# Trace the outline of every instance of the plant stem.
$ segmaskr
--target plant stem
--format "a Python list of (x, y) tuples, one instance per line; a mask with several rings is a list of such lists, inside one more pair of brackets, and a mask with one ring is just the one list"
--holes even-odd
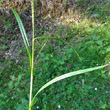
[(41, 52), (44, 48), (47, 42), (47, 40), (43, 45), (38, 54), (36, 58), (37, 60)]
[(33, 83), (33, 77), (34, 63), (34, 0), (32, 0), (31, 6), (32, 10), (32, 27), (33, 31), (32, 42), (32, 57), (31, 70), (31, 75), (30, 88), (30, 93), (29, 106), (29, 110), (31, 110), (31, 105), (30, 107), (32, 99), (32, 95)]

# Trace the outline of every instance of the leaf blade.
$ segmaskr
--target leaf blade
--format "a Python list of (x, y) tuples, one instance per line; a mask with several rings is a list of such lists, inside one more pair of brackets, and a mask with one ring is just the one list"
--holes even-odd
[(68, 43), (60, 38), (54, 37), (42, 36), (41, 37), (37, 37), (33, 40), (40, 39), (53, 39), (58, 40), (64, 43), (74, 50), (74, 51), (78, 57), (80, 61), (81, 62), (82, 62), (80, 57), (78, 53), (75, 49), (74, 47), (73, 47)]
[(95, 67), (82, 70), (80, 70), (68, 73), (65, 74), (53, 79), (40, 88), (33, 98), (31, 105), (32, 106), (34, 102), (35, 99), (40, 92), (49, 86), (56, 82), (61, 81), (59, 80), (65, 79), (69, 77), (74, 76), (81, 74), (83, 74), (87, 72), (89, 72), (103, 68), (109, 65), (110, 64), (106, 64), (106, 65)]
[(25, 30), (22, 22), (19, 15), (18, 14), (14, 9), (11, 9), (15, 16), (19, 26), (19, 28), (21, 32), (24, 43), (27, 50), (28, 56), (29, 56), (30, 64), (32, 63), (31, 59), (32, 61), (31, 55), (31, 51), (28, 39), (26, 33), (26, 31)]

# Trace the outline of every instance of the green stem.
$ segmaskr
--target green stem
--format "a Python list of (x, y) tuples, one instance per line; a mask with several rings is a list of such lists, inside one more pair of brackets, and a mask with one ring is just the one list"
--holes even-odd
[(32, 0), (31, 6), (32, 4), (31, 9), (32, 7), (32, 27), (33, 31), (32, 44), (32, 57), (31, 70), (31, 75), (30, 88), (30, 93), (29, 106), (29, 110), (31, 110), (31, 105), (30, 107), (32, 99), (32, 95), (33, 83), (33, 77), (34, 63), (34, 0)]

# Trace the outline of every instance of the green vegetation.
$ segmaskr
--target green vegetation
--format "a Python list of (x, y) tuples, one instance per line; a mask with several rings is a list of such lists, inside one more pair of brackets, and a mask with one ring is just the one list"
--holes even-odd
[[(38, 55), (38, 51), (42, 45), (37, 48), (38, 42), (42, 43), (41, 39), (35, 41), (35, 50), (35, 65), (34, 76), (33, 95), (47, 82), (54, 78), (64, 74), (70, 72), (82, 69), (93, 67), (104, 64), (109, 62), (110, 52), (110, 23), (109, 10), (105, 10), (109, 8), (109, 3), (107, 3), (100, 9), (96, 4), (88, 6), (90, 9), (81, 14), (81, 18), (72, 23), (71, 19), (73, 15), (68, 16), (68, 24), (58, 26), (57, 30), (52, 37), (56, 37), (60, 34), (61, 39), (68, 42), (75, 48), (80, 56), (82, 62), (80, 62), (78, 58), (73, 49), (69, 47), (62, 42), (46, 39), (43, 44), (47, 42), (42, 50), (39, 55), (38, 60), (36, 60), (36, 56)], [(71, 110), (75, 109), (82, 110), (86, 109), (90, 110), (93, 109), (98, 110), (96, 109), (109, 110), (110, 108), (110, 87), (109, 66), (108, 68), (95, 71), (91, 73), (68, 78), (64, 80), (52, 85), (40, 93), (35, 100), (35, 105), (33, 106), (33, 110), (39, 109), (40, 110), (52, 110), (54, 106), (54, 110)], [(1, 77), (0, 85), (2, 85), (0, 89), (0, 110), (6, 109), (11, 110), (28, 110), (29, 93), (30, 71), (30, 67), (27, 61), (21, 61), (15, 65), (15, 61), (5, 60), (6, 61), (1, 60), (4, 66), (0, 68), (6, 67), (4, 69), (0, 69), (0, 79)], [(5, 45), (1, 47), (4, 52), (9, 48)], [(26, 58), (24, 50), (22, 50), (24, 56)], [(82, 7), (82, 0), (79, 2)], [(66, 25), (70, 25), (70, 28), (66, 27)], [(88, 11), (89, 15), (86, 15)], [(93, 6), (95, 8), (93, 11)]]

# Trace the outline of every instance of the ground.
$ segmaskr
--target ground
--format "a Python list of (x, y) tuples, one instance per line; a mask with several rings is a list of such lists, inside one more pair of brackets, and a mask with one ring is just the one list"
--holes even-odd
[[(55, 40), (50, 40), (48, 39), (35, 41), (35, 61), (34, 80), (33, 95), (37, 92), (39, 88), (52, 79), (66, 73), (81, 69), (93, 67), (105, 64), (109, 62), (110, 50), (110, 31), (110, 19), (109, 2), (97, 4), (98, 3), (88, 3), (83, 1), (78, 3), (76, 8), (74, 10), (70, 8), (68, 12), (63, 13), (60, 17), (54, 18), (49, 15), (43, 18), (39, 17), (35, 17), (35, 31), (36, 37), (44, 35), (47, 36), (58, 37), (66, 41), (74, 47), (78, 53), (82, 61), (80, 61), (74, 50), (63, 43)], [(30, 72), (30, 68), (28, 58), (18, 26), (13, 14), (10, 12), (11, 16), (6, 15), (1, 15), (0, 24), (0, 58), (1, 56), (0, 63), (0, 98), (0, 110), (24, 110), (28, 109), (29, 92)], [(52, 110), (54, 106), (54, 110), (85, 110), (83, 109), (92, 110), (110, 110), (110, 82), (109, 65), (108, 67), (100, 70), (95, 71), (81, 75), (69, 78), (52, 85), (40, 93), (36, 99), (34, 105), (33, 110), (39, 109), (40, 110)], [(31, 17), (24, 16), (29, 12), (27, 11), (20, 15), (21, 17), (29, 39), (31, 45), (31, 37), (32, 33), (31, 24)], [(40, 48), (45, 44), (43, 50), (39, 53)]]

